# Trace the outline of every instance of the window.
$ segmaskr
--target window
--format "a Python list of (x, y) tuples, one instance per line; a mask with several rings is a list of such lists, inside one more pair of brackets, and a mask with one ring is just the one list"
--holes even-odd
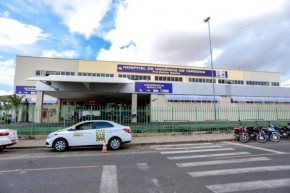
[[(80, 72), (79, 71), (78, 76), (86, 76), (101, 77), (114, 77), (114, 74), (99, 73), (95, 73), (85, 72)], [(74, 75), (74, 72), (71, 72), (71, 75)]]
[(255, 85), (264, 86), (268, 86), (271, 84), (269, 82), (263, 81), (246, 81), (246, 85)]
[(279, 82), (271, 82), (271, 86), (279, 86)]
[(169, 81), (174, 82), (182, 82), (183, 81), (182, 77), (173, 77), (159, 76), (155, 76), (155, 81), (166, 81), (171, 82)]
[(118, 76), (121, 78), (127, 78), (133, 80), (151, 80), (151, 77), (150, 76), (138, 75), (133, 75), (119, 74)]
[(223, 79), (219, 79), (218, 82), (220, 84), (241, 84), (241, 86), (244, 82), (241, 80), (231, 80)]
[(53, 75), (63, 75), (70, 76), (74, 76), (74, 72), (69, 72), (55, 71), (46, 71), (45, 75), (46, 73), (46, 76)]
[(96, 128), (95, 126), (96, 129), (109, 128), (113, 127), (115, 126), (110, 123), (106, 122), (100, 122), (102, 121), (94, 123), (96, 124)]
[[(188, 80), (189, 82), (204, 83), (212, 83), (212, 79), (208, 79), (204, 78), (206, 79), (200, 78), (189, 78)], [(215, 78), (214, 80), (214, 84), (216, 82)]]
[(46, 72), (41, 70), (36, 70), (35, 75), (38, 76), (45, 76)]
[(78, 130), (86, 130), (93, 129), (93, 122), (87, 122), (89, 123), (85, 123), (83, 124), (77, 125), (75, 129)]

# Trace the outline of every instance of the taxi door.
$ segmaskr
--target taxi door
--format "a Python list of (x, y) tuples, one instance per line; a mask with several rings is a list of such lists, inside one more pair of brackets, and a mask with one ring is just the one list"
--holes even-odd
[(111, 123), (104, 121), (97, 121), (99, 122), (95, 122), (95, 129), (96, 127), (95, 134), (95, 141), (96, 145), (101, 145), (105, 143), (106, 143), (107, 145), (108, 141), (114, 133), (113, 131), (114, 125), (111, 124)]
[(93, 129), (93, 122), (88, 122), (80, 125), (76, 126), (76, 129), (71, 132), (71, 140), (69, 140), (70, 145), (73, 146), (94, 145), (93, 141), (91, 140), (94, 138), (95, 134), (95, 129)]

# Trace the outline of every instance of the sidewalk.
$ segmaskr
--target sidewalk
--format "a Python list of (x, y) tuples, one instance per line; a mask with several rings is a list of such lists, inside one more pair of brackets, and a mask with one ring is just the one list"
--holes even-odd
[[(234, 140), (233, 134), (231, 133), (224, 133), (215, 132), (211, 133), (147, 133), (141, 134), (137, 133), (133, 133), (133, 141), (127, 145), (148, 145), (163, 144), (186, 143), (212, 142)], [(18, 143), (12, 146), (8, 147), (9, 148), (15, 148), (19, 149), (24, 148), (41, 148), (45, 147), (45, 140), (47, 140), (43, 138), (41, 139), (19, 139)]]

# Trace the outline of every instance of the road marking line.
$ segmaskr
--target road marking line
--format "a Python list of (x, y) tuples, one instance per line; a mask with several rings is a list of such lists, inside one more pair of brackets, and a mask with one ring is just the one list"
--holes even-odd
[(148, 192), (153, 193), (162, 193), (164, 192), (159, 189), (161, 189), (160, 184), (158, 180), (159, 179), (154, 178), (153, 177), (152, 182), (154, 185), (154, 187), (151, 187)]
[(198, 172), (189, 172), (188, 174), (193, 177), (197, 177), (212, 176), (224, 175), (237, 174), (249, 173), (264, 172), (279, 171), (290, 170), (290, 165), (283, 165), (279, 166), (274, 166), (256, 167), (240, 168), (232, 169), (218, 170), (214, 170)]
[(224, 153), (214, 154), (198, 155), (182, 156), (166, 157), (170, 160), (176, 160), (185, 159), (200, 158), (215, 157), (231, 156), (244, 155), (248, 155), (251, 153), (245, 152), (238, 152), (234, 153)]
[(233, 145), (242, 146), (250, 148), (255, 149), (266, 151), (278, 154), (285, 154), (285, 152), (278, 151), (264, 148), (256, 147), (244, 144), (229, 142), (223, 142), (225, 143)]
[(117, 172), (116, 165), (109, 165), (107, 166), (103, 166), (102, 176), (101, 178), (100, 193), (118, 193), (118, 189)]
[(181, 147), (186, 146), (194, 146), (209, 145), (213, 143), (192, 143), (190, 144), (175, 144), (161, 145), (155, 145), (149, 146), (154, 149), (154, 148), (165, 147), (178, 147), (183, 146)]
[(170, 147), (160, 148), (156, 148), (154, 149), (158, 151), (165, 150), (175, 150), (190, 149), (197, 149), (212, 148), (220, 148), (223, 146), (219, 146), (213, 145), (215, 146), (202, 146), (186, 147)]
[(42, 168), (28, 169), (24, 169), (8, 170), (0, 171), (0, 173), (18, 172), (24, 173), (30, 171), (42, 171), (55, 170), (59, 170), (74, 169), (80, 169), (95, 168), (100, 166), (76, 166), (74, 167), (66, 167), (50, 168)]
[(271, 189), (283, 187), (289, 187), (290, 185), (290, 179), (288, 178), (284, 179), (274, 179), (270, 180), (254, 181), (245, 182), (231, 183), (226, 184), (210, 185), (206, 187), (208, 188), (215, 193), (221, 193), (238, 192), (250, 190), (269, 189)]
[[(0, 158), (0, 161), (4, 160), (23, 159), (36, 159), (53, 158), (58, 158), (60, 159), (68, 157), (70, 158), (73, 157), (95, 157), (102, 156), (118, 155), (122, 154), (123, 155), (129, 155), (136, 154), (136, 152), (124, 152), (122, 151), (118, 152), (116, 151), (112, 152), (112, 151), (105, 154), (103, 154), (100, 150), (100, 153), (82, 153), (79, 151), (78, 153), (70, 152), (69, 153), (69, 154), (64, 155), (60, 155), (57, 153), (50, 153), (53, 155), (47, 155), (49, 153), (46, 153), (46, 155), (40, 155), (29, 154), (24, 156), (10, 157)], [(141, 152), (139, 149), (138, 153), (141, 154), (149, 154), (157, 151), (152, 150), (152, 151)]]
[(147, 163), (137, 163), (137, 165), (138, 169), (146, 171), (150, 169), (150, 168)]
[(196, 166), (213, 165), (223, 164), (232, 163), (239, 163), (246, 162), (263, 161), (267, 161), (272, 159), (265, 157), (258, 157), (256, 158), (249, 158), (237, 159), (221, 160), (211, 161), (197, 162), (181, 163), (177, 163), (176, 165), (180, 167), (187, 167)]
[(190, 153), (205, 152), (218, 151), (222, 151), (235, 150), (232, 148), (222, 148), (218, 149), (206, 149), (196, 150), (192, 150), (176, 151), (171, 151), (159, 152), (162, 154), (171, 154), (186, 153)]
[[(151, 187), (148, 189), (148, 192), (153, 193), (162, 193), (164, 192), (159, 189), (161, 189), (160, 184), (157, 178), (153, 178), (149, 180), (150, 184), (149, 186)], [(138, 170), (139, 169), (144, 171), (141, 172), (145, 172), (149, 170), (150, 170), (150, 168), (147, 163), (137, 163)], [(152, 182), (153, 184), (153, 185), (151, 184)]]

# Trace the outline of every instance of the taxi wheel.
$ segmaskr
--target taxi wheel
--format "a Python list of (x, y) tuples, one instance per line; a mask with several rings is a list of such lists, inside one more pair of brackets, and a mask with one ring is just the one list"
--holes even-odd
[(117, 150), (120, 149), (121, 145), (122, 142), (120, 138), (115, 137), (111, 139), (110, 139), (108, 144), (109, 148), (113, 150)]
[(0, 146), (0, 151), (3, 151), (5, 148), (5, 146)]
[(62, 152), (67, 150), (68, 148), (68, 144), (66, 140), (64, 139), (58, 139), (54, 141), (53, 146), (54, 150), (58, 152)]

